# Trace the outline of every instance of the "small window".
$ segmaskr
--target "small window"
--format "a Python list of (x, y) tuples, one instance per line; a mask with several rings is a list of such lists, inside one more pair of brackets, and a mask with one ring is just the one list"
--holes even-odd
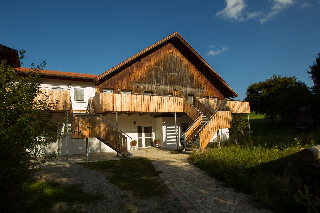
[(74, 88), (74, 100), (77, 101), (84, 101), (84, 89), (82, 88)]
[(130, 90), (121, 90), (121, 94), (132, 94), (132, 91)]
[(194, 96), (192, 95), (188, 95), (188, 102), (191, 104), (193, 104), (194, 100)]
[(113, 89), (103, 89), (103, 93), (113, 93)]
[(144, 95), (152, 95), (154, 93), (151, 91), (144, 91)]
[(50, 89), (55, 90), (63, 90), (65, 89), (59, 86), (55, 86)]

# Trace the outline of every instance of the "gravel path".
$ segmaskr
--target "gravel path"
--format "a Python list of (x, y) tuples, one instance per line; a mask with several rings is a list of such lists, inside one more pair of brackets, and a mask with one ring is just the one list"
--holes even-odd
[(145, 157), (151, 159), (154, 164), (162, 173), (161, 175), (167, 185), (174, 195), (179, 199), (185, 210), (189, 213), (198, 212), (202, 213), (219, 212), (262, 213), (271, 213), (271, 211), (264, 209), (259, 209), (250, 204), (249, 200), (246, 194), (238, 193), (231, 188), (224, 187), (219, 182), (197, 167), (187, 162), (188, 155), (184, 154), (172, 154), (167, 151), (151, 148), (151, 149), (132, 151), (133, 156)]
[[(69, 161), (63, 160), (57, 160), (53, 162), (47, 163), (44, 167), (42, 172), (37, 175), (41, 180), (57, 182), (63, 184), (78, 184), (84, 192), (90, 193), (103, 196), (102, 200), (90, 204), (90, 205), (80, 207), (80, 212), (110, 212), (110, 213), (134, 212), (185, 212), (178, 200), (169, 192), (165, 198), (143, 199), (138, 199), (131, 196), (129, 192), (123, 191), (116, 186), (110, 183), (103, 173), (98, 171), (86, 169), (81, 165), (78, 164), (70, 158)], [(75, 208), (79, 210), (79, 207)], [(61, 205), (59, 205), (60, 209)]]
[[(170, 152), (153, 148), (141, 150), (132, 150), (131, 152), (133, 157), (145, 157), (151, 159), (156, 169), (162, 171), (160, 175), (171, 192), (165, 198), (139, 199), (135, 198), (127, 192), (121, 190), (109, 182), (102, 172), (87, 169), (75, 162), (85, 162), (85, 156), (70, 156), (69, 160), (58, 160), (46, 164), (41, 175), (41, 179), (46, 180), (55, 181), (65, 184), (80, 184), (81, 188), (86, 192), (94, 194), (103, 194), (103, 199), (83, 208), (81, 212), (167, 212), (183, 212), (192, 213), (196, 212), (205, 213), (213, 212), (270, 213), (270, 211), (263, 209), (259, 209), (250, 204), (247, 195), (241, 193), (237, 193), (231, 188), (224, 187), (216, 180), (195, 166), (187, 162), (188, 155), (184, 154), (171, 154)], [(90, 154), (89, 159), (91, 161), (121, 159), (113, 153), (102, 153), (98, 154)]]

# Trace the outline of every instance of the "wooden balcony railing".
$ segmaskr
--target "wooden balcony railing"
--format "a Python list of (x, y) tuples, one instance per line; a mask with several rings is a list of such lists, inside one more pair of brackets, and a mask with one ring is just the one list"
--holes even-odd
[(209, 108), (213, 109), (211, 110), (224, 111), (231, 111), (231, 113), (250, 113), (250, 107), (249, 102), (239, 101), (222, 100), (206, 99), (199, 99), (200, 103), (201, 102)]
[[(194, 121), (198, 116), (196, 112), (193, 107), (188, 107), (185, 103), (185, 99), (181, 97), (157, 96), (144, 95), (126, 94), (102, 93), (97, 93), (93, 99), (93, 106), (96, 113), (117, 112), (144, 112), (149, 113), (159, 112), (163, 113), (170, 112), (185, 112)], [(199, 102), (197, 107), (204, 111), (204, 113), (208, 116), (212, 115), (212, 111), (230, 111), (233, 113), (250, 113), (250, 109), (249, 102), (237, 101), (222, 100), (206, 99), (199, 99), (199, 101), (207, 107), (202, 107)]]
[(152, 113), (157, 112), (183, 112), (183, 99), (179, 97), (157, 96), (144, 95), (124, 94), (100, 93), (93, 98), (93, 104), (95, 113), (116, 112), (114, 111), (121, 112), (148, 112)]
[(72, 108), (70, 97), (70, 91), (68, 90), (54, 90), (44, 89), (40, 89), (39, 92), (38, 96), (34, 99), (36, 100), (40, 100), (44, 101), (48, 103), (50, 107), (50, 110), (55, 111), (60, 111), (71, 110)]

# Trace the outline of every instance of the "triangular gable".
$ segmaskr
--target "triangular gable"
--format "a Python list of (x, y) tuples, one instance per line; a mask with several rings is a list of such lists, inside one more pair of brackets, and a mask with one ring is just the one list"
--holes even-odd
[(193, 64), (197, 67), (201, 67), (201, 70), (209, 74), (212, 78), (216, 79), (219, 83), (218, 87), (223, 90), (226, 97), (236, 97), (237, 95), (231, 88), (215, 71), (189, 44), (176, 32), (154, 44), (131, 57), (105, 72), (97, 77), (98, 81), (102, 79), (135, 61), (136, 59), (153, 51), (160, 46), (165, 44), (165, 43), (169, 42), (175, 45), (177, 49), (181, 50), (187, 57), (191, 59)]

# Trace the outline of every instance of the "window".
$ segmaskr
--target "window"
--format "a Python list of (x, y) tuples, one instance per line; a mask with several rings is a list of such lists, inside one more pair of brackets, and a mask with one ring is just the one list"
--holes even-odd
[(130, 90), (121, 90), (121, 94), (132, 94), (132, 91)]
[(152, 91), (144, 91), (144, 95), (152, 95)]
[(194, 96), (189, 94), (188, 97), (188, 102), (191, 104), (193, 104)]
[(59, 86), (54, 86), (50, 89), (55, 90), (63, 90), (65, 89)]
[(113, 93), (113, 89), (103, 89), (103, 93)]
[(84, 101), (84, 89), (82, 88), (74, 88), (74, 100), (77, 101)]

